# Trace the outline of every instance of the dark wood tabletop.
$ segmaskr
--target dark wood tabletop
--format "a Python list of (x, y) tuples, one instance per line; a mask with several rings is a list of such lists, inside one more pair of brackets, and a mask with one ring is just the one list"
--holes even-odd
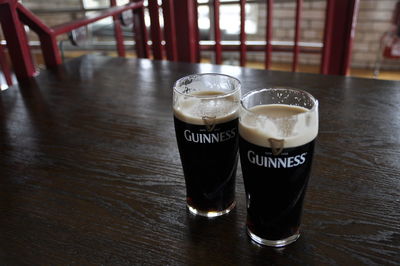
[[(118, 58), (90, 55), (70, 61), (56, 69), (43, 71), (35, 79), (0, 92), (0, 265), (271, 265), (357, 265), (361, 264), (394, 265), (400, 263), (400, 82), (260, 70), (230, 66), (220, 66)], [(186, 209), (184, 180), (175, 137), (172, 113), (172, 88), (174, 81), (183, 76), (200, 72), (217, 72), (235, 76), (242, 81), (243, 92), (256, 88), (276, 86), (298, 87), (311, 93), (320, 101), (320, 129), (317, 141), (312, 174), (305, 201), (300, 240), (284, 248), (262, 247), (250, 241), (245, 229), (246, 212), (243, 182), (240, 167), (237, 178), (237, 207), (228, 215), (213, 219), (194, 217)]]

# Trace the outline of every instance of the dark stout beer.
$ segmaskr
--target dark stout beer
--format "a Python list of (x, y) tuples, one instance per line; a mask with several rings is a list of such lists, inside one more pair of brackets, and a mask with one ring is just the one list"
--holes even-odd
[(271, 149), (255, 145), (240, 137), (241, 160), (244, 182), (246, 187), (246, 191), (248, 203), (248, 213), (247, 224), (250, 231), (259, 237), (270, 240), (278, 240), (287, 238), (297, 233), (299, 228), (303, 201), (309, 177), (311, 166), (311, 160), (313, 153), (314, 141), (294, 148), (283, 149), (281, 156), (274, 156)]
[[(291, 238), (293, 242), (298, 237), (303, 201), (310, 173), (314, 147), (314, 142), (317, 132), (318, 123), (312, 124), (314, 118), (305, 116), (297, 119), (296, 114), (306, 113), (308, 109), (300, 107), (280, 104), (272, 104), (270, 105), (259, 105), (248, 109), (253, 113), (265, 116), (269, 118), (257, 122), (255, 117), (243, 115), (240, 122), (240, 156), (247, 199), (247, 225), (250, 236), (258, 242), (263, 244), (279, 246), (279, 241)], [(275, 138), (276, 135), (286, 135), (287, 138)], [(293, 119), (284, 120), (279, 118), (293, 116)], [(298, 123), (300, 118), (305, 120)], [(306, 123), (310, 127), (305, 127)]]
[(174, 117), (176, 135), (179, 149), (186, 183), (188, 204), (195, 209), (204, 212), (217, 212), (222, 211), (230, 207), (233, 203), (235, 199), (235, 180), (237, 163), (238, 139), (238, 131), (237, 133), (238, 122), (237, 118), (225, 123), (216, 124), (212, 131), (208, 131), (204, 125), (197, 125), (186, 123)]
[[(187, 203), (189, 208), (193, 213), (208, 216), (217, 216), (228, 212), (235, 206), (235, 187), (236, 171), (238, 159), (238, 97), (233, 96), (220, 98), (223, 94), (217, 91), (203, 91), (192, 94), (194, 97), (182, 98), (179, 103), (174, 106), (174, 120), (176, 136), (186, 184), (187, 196)], [(214, 99), (211, 97), (218, 96)]]

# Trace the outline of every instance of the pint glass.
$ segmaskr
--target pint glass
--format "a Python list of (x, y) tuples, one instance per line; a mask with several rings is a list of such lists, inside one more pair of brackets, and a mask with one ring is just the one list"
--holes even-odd
[(247, 231), (252, 240), (260, 244), (278, 247), (287, 245), (297, 240), (300, 235), (299, 230), (303, 201), (310, 174), (315, 140), (318, 132), (318, 101), (311, 95), (305, 91), (283, 88), (254, 90), (246, 94), (241, 101), (239, 132), (240, 157), (246, 194), (247, 210)]
[(196, 74), (179, 79), (175, 84), (173, 94), (173, 106), (175, 130), (186, 186), (188, 210), (194, 214), (209, 217), (219, 216), (227, 213), (235, 207), (235, 182), (238, 157), (238, 117), (240, 101), (240, 81), (227, 75), (215, 74)]

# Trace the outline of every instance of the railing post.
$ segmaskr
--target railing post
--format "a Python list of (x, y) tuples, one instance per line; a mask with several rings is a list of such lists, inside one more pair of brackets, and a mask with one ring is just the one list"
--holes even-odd
[(6, 82), (8, 86), (12, 86), (13, 85), (10, 68), (9, 67), (7, 63), (5, 55), (3, 46), (0, 43), (0, 66), (3, 72), (4, 77), (5, 77)]
[(5, 38), (7, 42), (7, 46), (17, 79), (22, 79), (29, 78), (35, 75), (36, 73), (26, 34), (23, 24), (20, 21), (17, 12), (17, 0), (0, 0), (0, 21)]
[(151, 30), (152, 50), (154, 59), (161, 60), (163, 59), (162, 47), (161, 43), (162, 39), (162, 37), (159, 20), (159, 8), (158, 1), (156, 0), (148, 0), (148, 7), (150, 16), (151, 26), (150, 25)]
[(296, 7), (296, 11), (295, 20), (296, 18), (295, 27), (295, 34), (294, 41), (293, 54), (292, 71), (295, 72), (297, 71), (298, 67), (298, 60), (300, 49), (299, 45), (301, 26), (301, 18), (302, 12), (303, 0), (297, 0)]
[(324, 45), (322, 55), (322, 60), (320, 72), (324, 74), (347, 75), (349, 71), (352, 47), (354, 36), (356, 21), (358, 12), (359, 0), (328, 0), (327, 3), (324, 38)]
[(245, 18), (246, 14), (245, 9), (246, 4), (246, 0), (240, 0), (240, 66), (245, 66), (246, 64), (246, 39), (245, 24), (246, 20)]
[(18, 15), (20, 20), (38, 35), (44, 60), (47, 68), (54, 67), (62, 63), (62, 58), (54, 32), (29, 10), (20, 3), (18, 3), (17, 6)]
[(57, 67), (56, 66), (62, 63), (62, 58), (58, 45), (56, 38), (57, 37), (53, 35), (41, 34), (39, 36), (41, 48), (44, 60), (47, 68)]
[(218, 64), (222, 64), (222, 50), (221, 41), (220, 20), (220, 15), (219, 17), (220, 11), (220, 4), (219, 0), (214, 0), (213, 5), (214, 28), (215, 51), (215, 63)]
[(196, 40), (195, 41), (196, 60), (197, 63), (200, 63), (201, 59), (200, 42), (200, 34), (198, 22), (198, 4), (197, 0), (194, 0), (193, 5), (194, 5), (193, 9), (194, 23), (195, 36), (194, 34)]
[(166, 47), (166, 51), (167, 59), (171, 61), (177, 61), (177, 51), (176, 36), (175, 17), (174, 13), (173, 2), (168, 0), (164, 0), (163, 2), (162, 0), (163, 15), (164, 21), (164, 36), (166, 44), (165, 47)]
[(266, 35), (266, 39), (265, 56), (265, 60), (264, 65), (265, 63), (265, 69), (270, 69), (272, 54), (272, 45), (273, 25), (273, 9), (274, 1), (272, 0), (267, 0), (266, 4), (267, 4), (266, 8), (267, 16)]
[(133, 10), (133, 18), (134, 34), (136, 49), (137, 57), (140, 58), (148, 58), (149, 56), (149, 51), (147, 43), (148, 39), (147, 36), (147, 32), (144, 17), (144, 7)]
[[(123, 57), (125, 57), (126, 53), (125, 54), (124, 40), (121, 27), (121, 23), (120, 19), (118, 15), (114, 15), (113, 17), (114, 29), (114, 34), (117, 48), (118, 56)], [(116, 0), (110, 0), (110, 6), (117, 6)]]
[(195, 20), (196, 18), (195, 8), (196, 6), (193, 0), (182, 0), (178, 1), (174, 1), (174, 10), (176, 30), (176, 36), (179, 36), (176, 41), (177, 41), (177, 49), (178, 61), (189, 62), (193, 63), (197, 62), (198, 56), (198, 38), (196, 35), (197, 31), (196, 26), (197, 24)]

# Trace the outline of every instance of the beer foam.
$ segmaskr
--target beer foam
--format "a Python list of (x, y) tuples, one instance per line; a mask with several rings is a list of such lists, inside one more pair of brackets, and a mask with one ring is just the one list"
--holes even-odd
[(267, 147), (271, 147), (271, 139), (276, 140), (283, 140), (283, 148), (287, 148), (300, 146), (310, 142), (317, 136), (318, 130), (318, 111), (310, 111), (305, 108), (297, 106), (280, 104), (271, 104), (269, 105), (261, 105), (255, 106), (249, 109), (250, 111), (243, 110), (241, 114), (239, 125), (239, 130), (240, 136), (249, 142), (259, 146)]
[(176, 101), (174, 105), (174, 115), (182, 121), (193, 124), (201, 125), (205, 125), (206, 123), (205, 119), (211, 119), (214, 125), (215, 124), (227, 122), (238, 117), (238, 99), (233, 95), (225, 97), (212, 97), (215, 96), (223, 96), (222, 92), (212, 91), (203, 92), (186, 96), (180, 96)]

